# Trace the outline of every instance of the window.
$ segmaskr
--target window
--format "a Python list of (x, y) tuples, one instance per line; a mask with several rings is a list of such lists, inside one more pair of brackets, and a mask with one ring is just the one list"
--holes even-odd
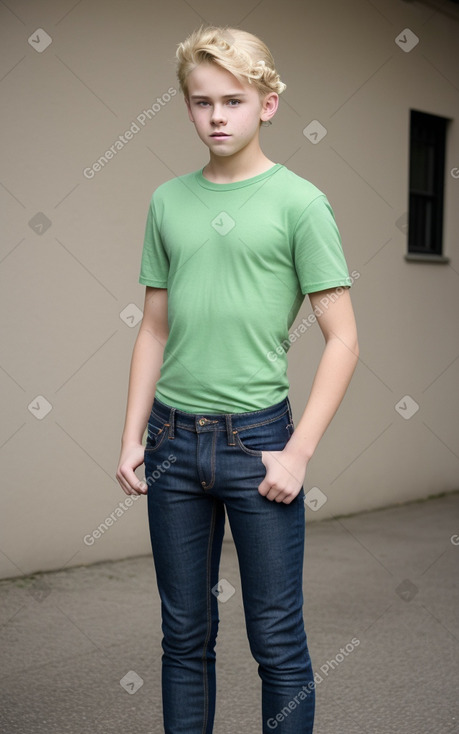
[(410, 122), (410, 160), (409, 183), (408, 244), (408, 254), (429, 256), (434, 259), (442, 254), (444, 173), (445, 159), (446, 128), (448, 120), (445, 118), (412, 110)]

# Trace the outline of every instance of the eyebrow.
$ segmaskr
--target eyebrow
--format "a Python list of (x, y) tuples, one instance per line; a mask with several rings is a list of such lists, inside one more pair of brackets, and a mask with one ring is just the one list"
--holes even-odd
[[(236, 92), (232, 94), (227, 94), (222, 96), (223, 99), (230, 99), (238, 97), (246, 97), (246, 95), (247, 94), (243, 93)], [(211, 98), (205, 95), (195, 94), (196, 95), (191, 95), (191, 99), (195, 100), (196, 99), (203, 99), (207, 100)]]

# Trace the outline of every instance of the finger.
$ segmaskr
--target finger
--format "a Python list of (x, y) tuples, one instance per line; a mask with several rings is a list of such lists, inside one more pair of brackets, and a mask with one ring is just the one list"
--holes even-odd
[(282, 500), (283, 492), (281, 491), (274, 485), (270, 489), (266, 496), (270, 501), (272, 501), (281, 502)]
[(125, 486), (128, 491), (125, 493), (132, 494), (146, 494), (147, 490), (147, 485), (139, 479), (134, 472), (130, 467), (120, 467), (120, 473), (124, 481), (123, 484), (124, 484), (123, 489)]
[(290, 504), (297, 496), (301, 490), (302, 485), (300, 485), (300, 487), (293, 489), (295, 490), (285, 491), (283, 500), (281, 501), (286, 504)]
[[(265, 496), (268, 492), (270, 488), (270, 484), (267, 480), (267, 473), (265, 473), (265, 475), (262, 481), (258, 487), (258, 492), (263, 496)], [(267, 470), (267, 468), (264, 460), (264, 456), (265, 452), (263, 450), (261, 453), (261, 460), (264, 465), (266, 470)]]
[(262, 496), (266, 496), (270, 490), (270, 486), (266, 480), (263, 480), (259, 486), (258, 491)]
[(116, 479), (118, 482), (121, 488), (125, 493), (126, 494), (130, 494), (130, 491), (128, 486), (121, 474), (119, 467), (116, 473)]
[(148, 489), (148, 485), (142, 480), (140, 480), (137, 485), (138, 492), (141, 494), (146, 494)]
[(125, 480), (122, 480), (118, 479), (120, 485), (123, 491), (127, 496), (136, 495), (139, 493), (135, 492)]

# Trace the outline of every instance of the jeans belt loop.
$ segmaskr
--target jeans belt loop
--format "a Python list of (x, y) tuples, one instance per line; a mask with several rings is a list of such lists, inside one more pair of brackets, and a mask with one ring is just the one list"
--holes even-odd
[(228, 445), (232, 446), (236, 445), (234, 431), (233, 433), (231, 414), (225, 414), (227, 434), (228, 444)]
[(172, 407), (170, 412), (169, 421), (169, 425), (168, 438), (170, 439), (174, 439), (175, 437), (175, 414), (176, 408)]
[(289, 398), (287, 396), (286, 400), (287, 402), (289, 421), (289, 422), (293, 427), (293, 419), (291, 406)]

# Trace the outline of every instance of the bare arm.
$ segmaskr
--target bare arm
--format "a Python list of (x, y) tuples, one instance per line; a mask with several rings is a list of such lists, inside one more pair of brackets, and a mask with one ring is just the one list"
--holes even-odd
[(144, 450), (142, 440), (153, 402), (157, 380), (159, 379), (164, 350), (168, 335), (167, 300), (167, 289), (146, 287), (143, 317), (134, 347), (131, 362), (125, 424), (123, 430), (121, 452), (116, 477), (124, 492), (128, 495), (146, 493), (147, 489), (145, 484), (141, 485), (133, 471), (144, 462)]
[[(291, 502), (301, 489), (306, 471), (307, 464), (336, 412), (344, 396), (356, 366), (359, 356), (357, 333), (354, 315), (348, 289), (339, 294), (334, 288), (309, 295), (311, 306), (320, 308), (322, 315), (318, 316), (318, 322), (325, 339), (325, 346), (304, 412), (292, 436), (282, 452), (263, 452), (262, 456), (267, 469), (265, 478), (259, 487), (260, 494), (279, 502)], [(327, 308), (321, 308), (321, 300), (327, 297)]]
[(306, 460), (310, 459), (337, 410), (344, 396), (356, 366), (359, 354), (356, 325), (348, 289), (333, 302), (329, 297), (326, 308), (321, 308), (320, 300), (334, 292), (332, 290), (309, 294), (311, 306), (320, 308), (323, 312), (318, 321), (326, 343), (313, 383), (308, 401), (304, 412), (289, 443), (291, 449), (302, 455)]

